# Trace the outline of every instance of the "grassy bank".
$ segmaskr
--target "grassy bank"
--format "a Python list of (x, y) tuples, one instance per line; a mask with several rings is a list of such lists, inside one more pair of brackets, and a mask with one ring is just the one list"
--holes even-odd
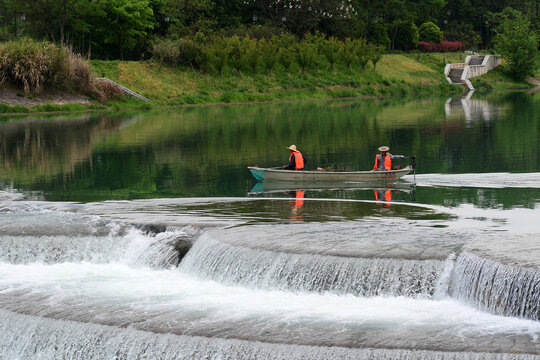
[(437, 55), (422, 54), (420, 60), (413, 56), (403, 55), (384, 55), (375, 68), (371, 63), (363, 70), (344, 68), (321, 68), (307, 72), (296, 69), (286, 72), (278, 67), (270, 74), (245, 74), (226, 70), (223, 74), (204, 74), (189, 68), (163, 66), (154, 62), (92, 61), (92, 67), (95, 74), (101, 76), (102, 70), (107, 77), (151, 99), (157, 104), (174, 105), (197, 104), (236, 103), (268, 101), (297, 100), (377, 96), (403, 96), (427, 93), (458, 93), (461, 89), (448, 85), (442, 73), (443, 63), (437, 64)]
[[(497, 68), (479, 77), (472, 78), (471, 81), (476, 90), (483, 93), (494, 92), (500, 92), (512, 90), (523, 90), (532, 88), (537, 86), (530, 81), (523, 81), (517, 80), (511, 76), (503, 60), (503, 64)], [(540, 79), (540, 59), (538, 59), (535, 73), (533, 77), (536, 81), (532, 80), (537, 83)]]
[[(445, 63), (461, 62), (467, 56), (463, 53), (422, 53), (420, 54), (384, 54), (375, 67), (371, 62), (363, 69), (353, 67), (337, 66), (333, 68), (322, 61), (317, 68), (307, 71), (303, 71), (294, 65), (286, 71), (278, 65), (271, 73), (258, 74), (240, 72), (227, 68), (221, 73), (204, 73), (189, 67), (163, 65), (153, 61), (141, 62), (91, 61), (91, 70), (94, 76), (101, 77), (102, 71), (109, 78), (131, 89), (152, 100), (152, 104), (143, 103), (137, 100), (126, 98), (102, 104), (95, 100), (88, 105), (72, 104), (63, 105), (49, 104), (30, 107), (0, 104), (0, 113), (51, 112), (59, 111), (68, 112), (89, 109), (101, 110), (112, 109), (146, 109), (158, 106), (166, 106), (243, 103), (371, 97), (412, 96), (422, 94), (442, 94), (457, 95), (464, 91), (461, 87), (448, 84), (443, 74)], [(506, 75), (504, 69), (498, 69), (472, 81), (476, 88), (483, 91), (523, 88), (527, 87), (526, 83), (514, 81)]]

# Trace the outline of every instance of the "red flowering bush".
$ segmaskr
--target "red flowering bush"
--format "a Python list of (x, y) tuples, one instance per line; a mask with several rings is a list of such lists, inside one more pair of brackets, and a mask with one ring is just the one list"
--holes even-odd
[(465, 43), (458, 41), (443, 41), (439, 43), (432, 43), (420, 41), (418, 43), (418, 47), (421, 51), (426, 52), (450, 52), (461, 51), (465, 49)]

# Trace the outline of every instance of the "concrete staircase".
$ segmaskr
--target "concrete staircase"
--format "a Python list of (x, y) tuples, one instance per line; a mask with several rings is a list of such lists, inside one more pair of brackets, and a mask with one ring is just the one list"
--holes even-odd
[(488, 55), (484, 56), (474, 55), (467, 56), (464, 63), (447, 64), (445, 68), (445, 75), (449, 83), (463, 86), (470, 90), (474, 90), (474, 88), (468, 79), (485, 74), (486, 73), (499, 65), (500, 65), (500, 56), (496, 55)]
[(469, 62), (469, 66), (478, 65), (482, 65), (483, 59), (484, 61), (485, 56), (475, 56), (477, 57), (472, 57)]
[(117, 83), (112, 80), (105, 77), (100, 77), (102, 78), (96, 78), (96, 80), (101, 81), (105, 81), (111, 83), (115, 85), (122, 90), (125, 94), (139, 99), (146, 102), (152, 103), (152, 101), (137, 93)]
[(463, 67), (462, 69), (451, 69), (448, 75), (448, 76), (453, 84), (462, 84), (462, 82), (461, 78), (464, 71)]

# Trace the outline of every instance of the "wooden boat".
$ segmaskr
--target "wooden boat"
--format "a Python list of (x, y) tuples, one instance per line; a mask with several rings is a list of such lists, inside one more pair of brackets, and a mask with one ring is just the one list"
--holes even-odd
[(260, 181), (268, 181), (266, 180), (279, 181), (310, 182), (329, 181), (368, 182), (385, 182), (394, 181), (404, 176), (413, 170), (413, 166), (410, 165), (398, 170), (378, 171), (370, 170), (372, 171), (305, 171), (285, 170), (277, 168), (264, 168), (252, 166), (248, 168), (253, 176)]

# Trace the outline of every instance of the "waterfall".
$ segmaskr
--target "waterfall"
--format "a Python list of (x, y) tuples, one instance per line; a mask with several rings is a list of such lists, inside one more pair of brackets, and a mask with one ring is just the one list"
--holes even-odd
[(452, 297), (473, 304), (483, 310), (497, 315), (514, 316), (536, 320), (540, 320), (540, 270), (535, 268), (529, 268), (507, 265), (483, 258), (467, 252), (463, 252), (458, 257), (453, 272), (450, 284), (450, 293)]
[(201, 278), (214, 280), (227, 284), (234, 284), (258, 288), (314, 292), (328, 292), (361, 296), (373, 296), (384, 295), (418, 297), (429, 297), (434, 294), (439, 278), (446, 264), (443, 260), (416, 260), (381, 258), (360, 258), (303, 254), (283, 253), (254, 249), (223, 243), (202, 235), (181, 262), (180, 269)]
[(132, 360), (145, 359), (271, 359), (275, 360), (296, 359), (311, 359), (315, 360), (332, 359), (371, 360), (376, 359), (399, 360), (540, 360), (539, 356), (529, 355), (461, 352), (445, 352), (391, 349), (353, 349), (337, 347), (325, 347), (276, 344), (227, 339), (211, 338), (155, 333), (118, 327), (57, 320), (17, 314), (0, 309), (0, 359), (25, 359), (38, 358), (43, 360), (64, 359), (128, 359)]
[(41, 263), (52, 264), (70, 262), (113, 263), (113, 262), (144, 266), (163, 268), (177, 265), (198, 233), (189, 227), (156, 233), (146, 232), (124, 225), (121, 231), (116, 229), (107, 235), (100, 234), (95, 236), (85, 235), (55, 235), (38, 237), (25, 235), (21, 236), (8, 235), (0, 236), (0, 262), (19, 264)]

